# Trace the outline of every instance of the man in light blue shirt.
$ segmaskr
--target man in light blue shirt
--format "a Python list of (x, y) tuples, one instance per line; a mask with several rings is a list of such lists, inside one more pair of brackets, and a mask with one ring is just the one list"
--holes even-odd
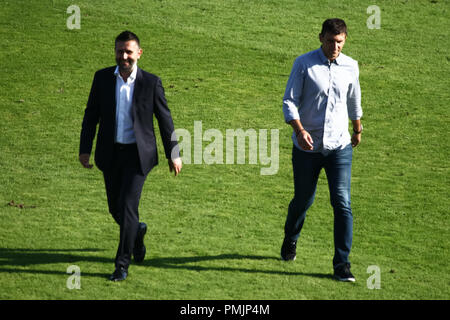
[[(292, 157), (294, 176), (294, 197), (290, 203), (285, 225), (285, 236), (281, 250), (281, 258), (287, 261), (296, 259), (296, 246), (308, 209), (313, 203), (320, 170), (325, 169), (328, 180), (331, 204), (334, 210), (334, 234), (335, 252), (333, 260), (334, 274), (335, 278), (342, 281), (356, 281), (350, 270), (349, 254), (351, 249), (353, 221), (350, 203), (350, 191), (352, 152), (352, 147), (356, 147), (361, 141), (362, 126), (360, 120), (362, 113), (358, 63), (341, 52), (347, 37), (346, 23), (340, 19), (327, 19), (323, 24), (319, 39), (322, 44), (320, 48), (300, 56), (295, 61), (287, 85), (283, 101), (283, 110), (285, 121), (293, 127), (292, 139), (294, 144)], [(352, 136), (348, 133), (349, 117), (352, 122), (353, 130)]]

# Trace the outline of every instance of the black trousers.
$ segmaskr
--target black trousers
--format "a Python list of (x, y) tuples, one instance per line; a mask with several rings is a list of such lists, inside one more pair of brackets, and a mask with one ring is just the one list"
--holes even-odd
[(103, 172), (108, 203), (109, 211), (114, 219), (120, 227), (120, 237), (115, 262), (116, 267), (124, 267), (126, 270), (130, 264), (139, 224), (139, 213), (138, 208), (142, 190), (147, 175), (142, 175), (136, 144), (123, 145), (121, 144), (115, 144), (114, 157), (112, 169)]

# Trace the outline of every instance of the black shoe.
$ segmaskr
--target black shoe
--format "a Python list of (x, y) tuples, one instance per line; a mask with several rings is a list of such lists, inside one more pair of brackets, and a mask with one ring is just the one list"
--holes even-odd
[(126, 279), (128, 274), (127, 270), (123, 267), (117, 267), (113, 273), (110, 277), (109, 279), (112, 281), (122, 281)]
[(350, 263), (342, 263), (337, 265), (334, 269), (334, 278), (339, 281), (348, 282), (355, 282), (355, 278), (353, 275), (350, 271)]
[(144, 237), (147, 231), (147, 226), (146, 224), (141, 222), (139, 225), (135, 243), (133, 251), (134, 261), (137, 262), (141, 262), (144, 260), (146, 253), (146, 248), (144, 244)]
[(281, 256), (282, 260), (287, 261), (294, 261), (296, 258), (296, 249), (297, 241), (294, 241), (288, 240), (285, 238), (282, 245), (281, 250)]

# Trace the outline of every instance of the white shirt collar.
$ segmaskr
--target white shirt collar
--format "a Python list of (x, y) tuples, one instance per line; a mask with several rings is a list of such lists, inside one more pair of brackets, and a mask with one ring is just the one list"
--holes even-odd
[[(137, 71), (138, 68), (136, 63), (131, 74), (130, 75), (127, 80), (127, 82), (129, 78), (130, 83), (131, 82), (132, 82), (136, 79)], [(119, 67), (117, 65), (116, 68), (114, 72), (114, 73), (116, 76), (120, 76), (122, 78), (119, 71)]]
[(319, 56), (322, 62), (330, 64), (330, 63), (334, 63), (338, 64), (338, 65), (342, 63), (342, 57), (341, 59), (342, 54), (340, 53), (336, 59), (331, 62), (330, 61), (325, 55), (321, 46), (319, 49)]

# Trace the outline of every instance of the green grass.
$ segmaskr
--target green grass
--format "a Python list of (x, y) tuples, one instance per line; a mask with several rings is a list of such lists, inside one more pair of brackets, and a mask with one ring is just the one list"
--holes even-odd
[[(449, 44), (448, 33), (450, 1), (376, 1), (381, 10), (381, 30), (369, 30), (366, 26), (368, 2), (354, 1), (171, 1), (128, 1), (125, 10), (122, 1), (76, 1), (81, 10), (81, 30), (66, 29), (68, 0), (1, 1), (0, 19), (2, 46), (0, 99), (0, 299), (448, 299), (450, 282), (448, 205), (449, 185)], [(142, 265), (132, 265), (126, 283), (110, 283), (106, 278), (112, 271), (119, 230), (108, 213), (101, 172), (84, 170), (77, 161), (79, 130), (93, 75), (97, 69), (114, 64), (113, 38), (126, 28), (139, 34), (144, 51), (139, 67), (161, 76), (176, 126), (193, 132), (194, 121), (202, 121), (203, 129), (280, 129), (280, 168), (276, 175), (260, 176), (260, 165), (185, 165), (179, 178), (171, 177), (161, 151), (160, 165), (150, 173), (141, 198), (141, 217), (149, 226), (147, 258)], [(283, 120), (281, 102), (294, 57), (319, 47), (318, 36), (323, 19), (337, 16), (345, 19), (349, 26), (349, 38), (343, 52), (359, 60), (365, 127), (362, 144), (355, 150), (352, 179), (352, 203), (354, 214), (354, 242), (351, 258), (356, 284), (342, 284), (331, 279), (332, 239), (332, 214), (325, 175), (320, 178), (316, 201), (308, 213), (299, 243), (297, 261), (285, 264), (278, 259), (287, 207), (293, 193), (290, 130)], [(81, 270), (81, 290), (66, 289), (68, 266), (77, 264)], [(369, 290), (366, 285), (370, 264), (381, 268), (381, 290)], [(7, 205), (11, 200), (25, 205), (25, 209)]]

